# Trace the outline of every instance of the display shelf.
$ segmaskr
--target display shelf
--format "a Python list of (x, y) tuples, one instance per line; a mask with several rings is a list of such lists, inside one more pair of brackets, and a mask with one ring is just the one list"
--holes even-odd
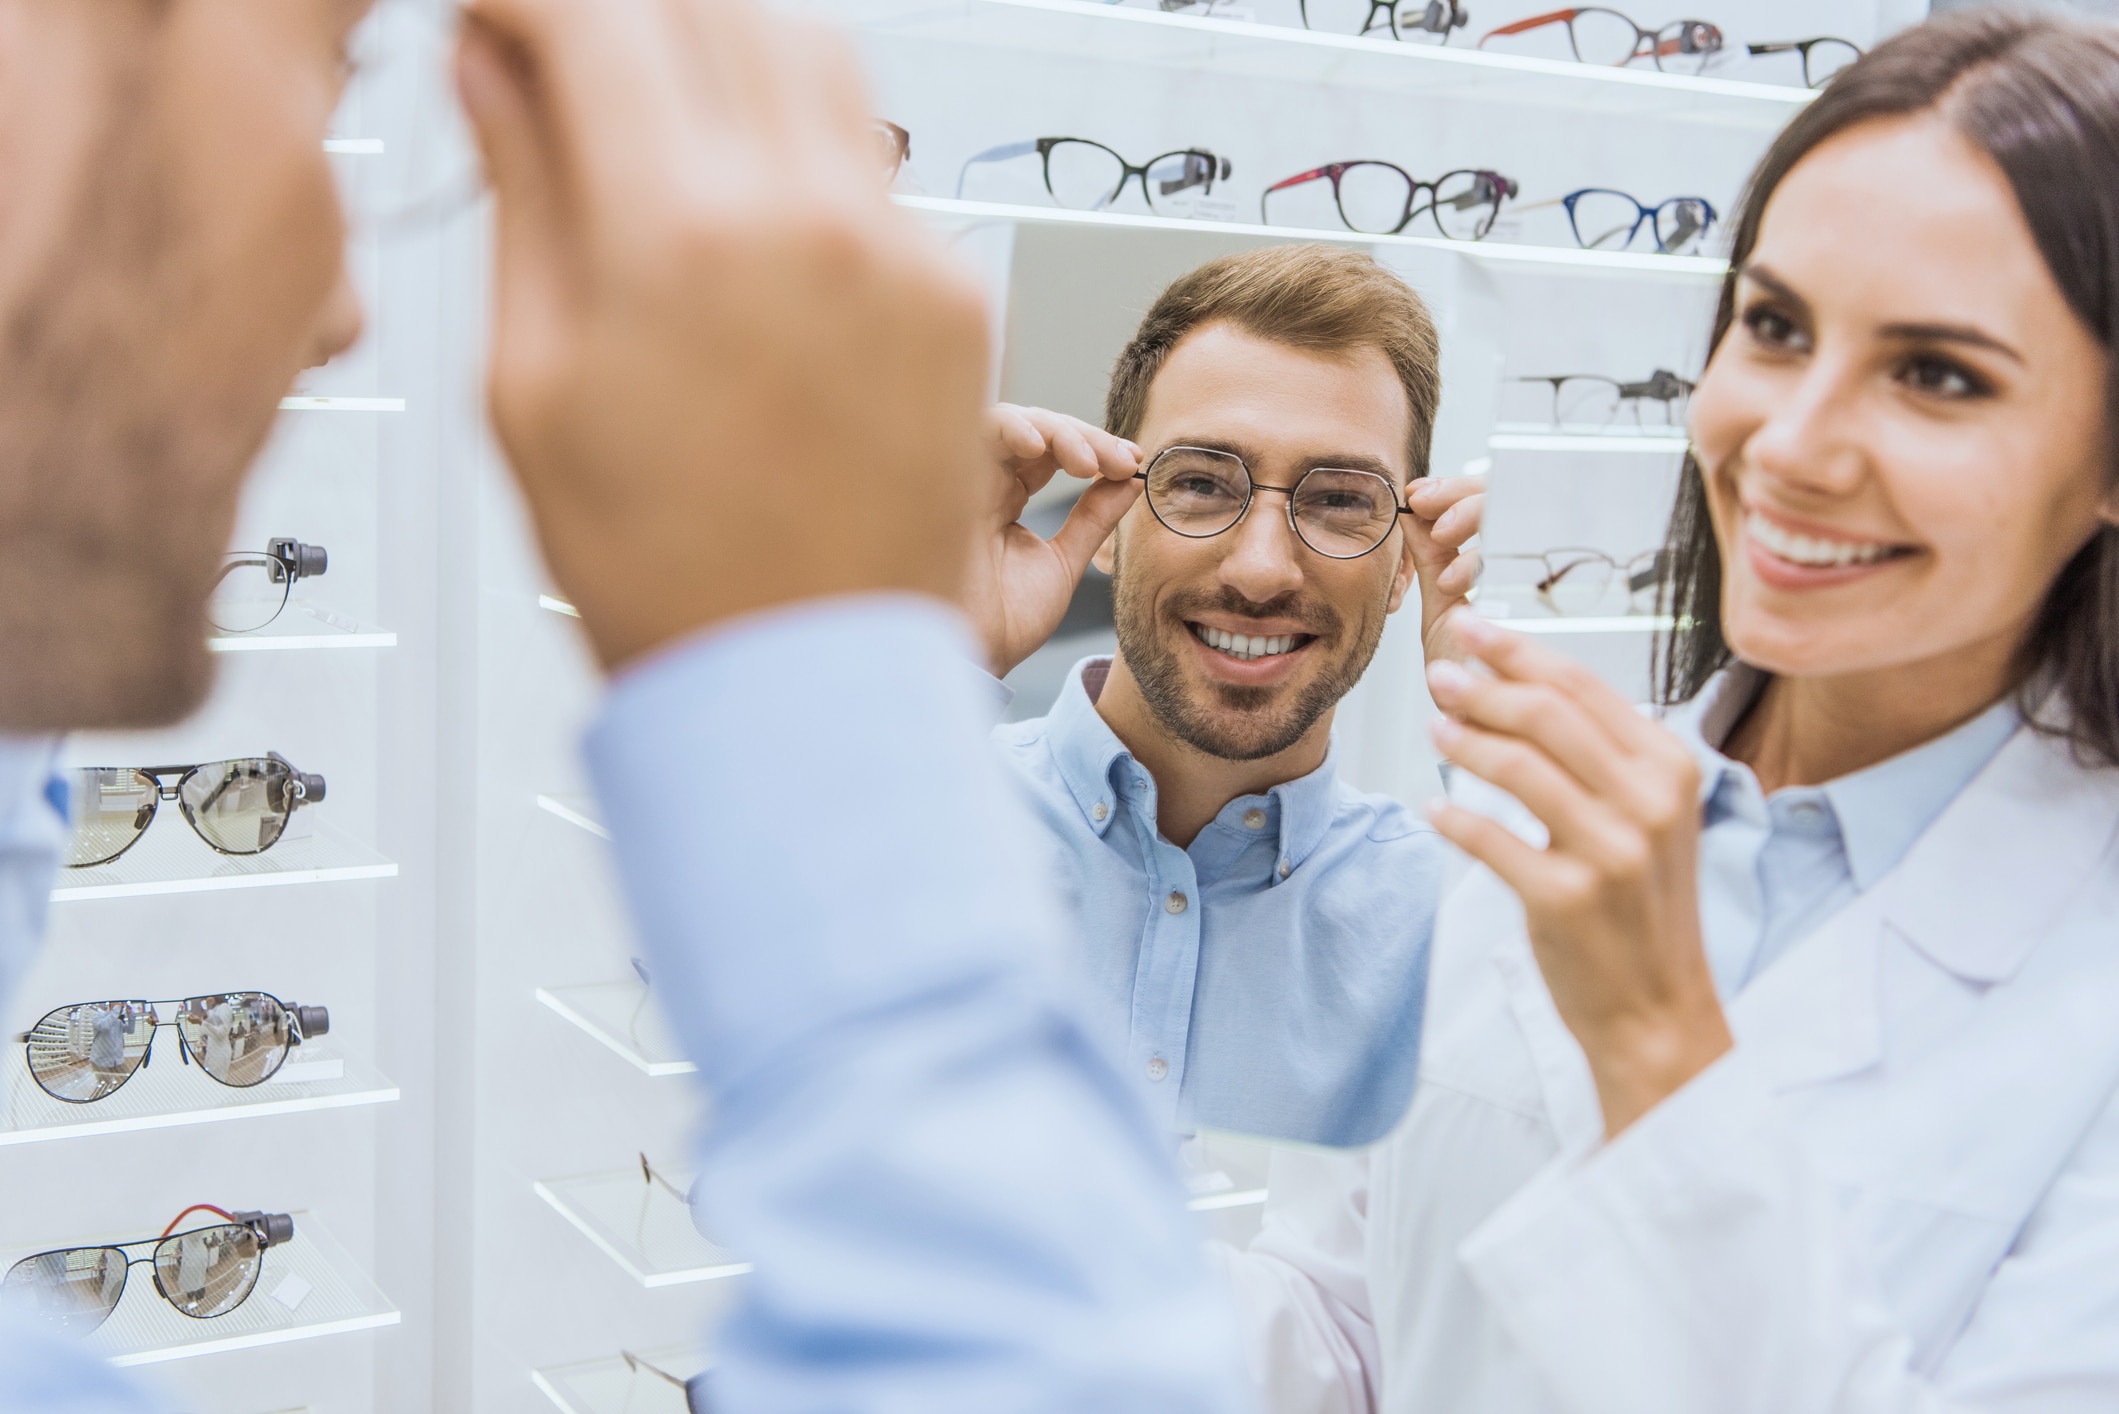
[(827, 8), (858, 30), (1003, 47), (1014, 51), (1184, 70), (1228, 78), (1267, 79), (1438, 97), (1692, 122), (1768, 131), (1777, 129), (1816, 97), (1810, 89), (1714, 76), (1690, 76), (1483, 52), (1469, 46), (1437, 46), (1319, 33), (1304, 29), (1067, 0), (836, 0)]
[(185, 1126), (391, 1102), (400, 1099), (399, 1088), (365, 1063), (319, 1052), (323, 1046), (314, 1044), (296, 1049), (277, 1075), (263, 1084), (249, 1087), (222, 1086), (167, 1051), (106, 1098), (89, 1104), (67, 1104), (46, 1094), (28, 1073), (21, 1047), (11, 1048), (0, 1067), (0, 1082), (5, 1084), (6, 1109), (0, 1116), (0, 1147), (99, 1135)]
[(396, 633), (366, 625), (312, 605), (290, 604), (271, 624), (251, 633), (217, 635), (208, 639), (208, 647), (215, 652), (243, 652), (396, 647), (398, 640)]
[[(401, 1316), (314, 1215), (297, 1210), (292, 1240), (265, 1250), (258, 1287), (242, 1305), (223, 1316), (202, 1320), (184, 1316), (158, 1294), (148, 1268), (134, 1268), (116, 1311), (81, 1343), (86, 1350), (119, 1366), (145, 1365), (398, 1324)], [(61, 1247), (136, 1240), (142, 1232), (105, 1233), (82, 1241), (57, 1240), (0, 1252), (0, 1271), (27, 1256)]]
[(1374, 235), (1345, 230), (1312, 229), (1231, 222), (1186, 220), (1128, 213), (1082, 211), (1056, 207), (1027, 206), (899, 194), (891, 198), (898, 204), (960, 227), (999, 222), (1250, 237), (1293, 242), (1325, 242), (1374, 249), (1402, 247), (1446, 251), (1496, 267), (1538, 273), (1690, 281), (1720, 281), (1728, 265), (1720, 258), (1587, 250), (1489, 241), (1454, 241), (1439, 237)]
[(1188, 1203), (1190, 1210), (1197, 1212), (1217, 1211), (1261, 1205), (1265, 1202), (1267, 1190), (1262, 1187), (1235, 1190), (1191, 1198)]
[(1488, 449), (1495, 451), (1567, 453), (1575, 452), (1638, 453), (1661, 455), (1682, 455), (1690, 444), (1684, 435), (1652, 434), (1625, 435), (1608, 433), (1530, 433), (1496, 432), (1488, 438)]
[(323, 139), (324, 152), (338, 155), (382, 155), (385, 151), (385, 142), (378, 138), (337, 137)]
[(703, 1237), (694, 1226), (689, 1207), (659, 1184), (647, 1181), (638, 1168), (534, 1183), (534, 1191), (643, 1287), (657, 1288), (723, 1279), (747, 1273), (754, 1268)]
[(51, 901), (62, 902), (395, 877), (399, 865), (324, 825), (315, 825), (313, 834), (284, 840), (260, 855), (226, 856), (215, 853), (186, 826), (180, 815), (168, 811), (129, 852), (110, 864), (80, 869), (62, 869)]
[(1595, 617), (1500, 617), (1489, 620), (1495, 625), (1518, 632), (1537, 635), (1563, 635), (1654, 632), (1671, 629), (1675, 621), (1668, 615), (1635, 615)]
[(682, 1056), (658, 1009), (648, 1003), (649, 989), (636, 981), (536, 988), (537, 1000), (652, 1078), (695, 1073), (697, 1067)]
[(279, 405), (282, 411), (372, 412), (402, 412), (406, 410), (406, 400), (402, 398), (382, 397), (350, 397), (295, 395), (282, 398)]
[[(687, 1414), (687, 1393), (650, 1372), (630, 1368), (621, 1354), (606, 1358), (532, 1370), (532, 1382), (563, 1414)], [(690, 1347), (634, 1351), (636, 1355), (669, 1374), (688, 1380), (703, 1372), (711, 1363)]]
[(604, 840), (612, 839), (610, 832), (595, 815), (596, 804), (592, 797), (585, 794), (541, 794), (535, 798), (539, 808), (572, 825)]
[(563, 616), (579, 619), (581, 614), (574, 605), (564, 599), (548, 594), (540, 594), (537, 600), (538, 606), (543, 609)]

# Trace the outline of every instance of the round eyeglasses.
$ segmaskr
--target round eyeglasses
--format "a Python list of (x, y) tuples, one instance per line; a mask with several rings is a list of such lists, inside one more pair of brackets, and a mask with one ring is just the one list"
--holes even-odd
[(1370, 471), (1319, 466), (1306, 471), (1291, 488), (1257, 484), (1243, 460), (1231, 452), (1180, 444), (1163, 450), (1135, 479), (1145, 482), (1148, 507), (1161, 525), (1186, 538), (1207, 538), (1229, 530), (1244, 518), (1257, 491), (1271, 491), (1286, 495), (1290, 527), (1303, 544), (1322, 556), (1345, 560), (1358, 558), (1380, 547), (1407, 509), (1399, 503), (1397, 489), (1387, 477)]

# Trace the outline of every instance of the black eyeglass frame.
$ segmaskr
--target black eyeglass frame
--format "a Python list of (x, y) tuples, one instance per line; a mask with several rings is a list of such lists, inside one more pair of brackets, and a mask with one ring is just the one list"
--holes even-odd
[(1865, 51), (1853, 42), (1836, 36), (1817, 36), (1803, 40), (1748, 43), (1747, 54), (1753, 57), (1790, 52), (1799, 52), (1805, 87), (1811, 89), (1819, 89), (1837, 75), (1829, 75), (1821, 82), (1811, 76), (1811, 52), (1816, 46), (1828, 44), (1839, 45), (1852, 50), (1857, 60), (1864, 56)]
[[(1288, 527), (1303, 546), (1324, 557), (1342, 562), (1366, 557), (1388, 541), (1399, 517), (1414, 514), (1402, 501), (1403, 494), (1386, 477), (1368, 469), (1319, 466), (1307, 468), (1292, 487), (1271, 486), (1258, 482), (1250, 467), (1240, 456), (1222, 449), (1176, 443), (1159, 451), (1146, 467), (1131, 478), (1148, 485), (1154, 465), (1172, 453), (1183, 451), (1202, 453), (1235, 462), (1245, 473), (1248, 491), (1242, 506), (1227, 523), (1211, 531), (1194, 533), (1176, 527), (1163, 517), (1152, 495), (1145, 495), (1150, 512), (1161, 526), (1182, 537), (1195, 540), (1208, 539), (1228, 532), (1245, 521), (1259, 491), (1273, 491), (1286, 496)], [(1395, 512), (1391, 525), (1372, 545), (1351, 555), (1339, 555), (1320, 548), (1305, 535), (1294, 513), (1296, 495), (1307, 478), (1322, 471), (1371, 477), (1390, 490)]]
[[(1420, 214), (1427, 213), (1445, 239), (1467, 239), (1452, 234), (1442, 223), (1438, 210), (1442, 185), (1457, 176), (1469, 176), (1481, 182), (1493, 193), (1485, 216), (1471, 240), (1481, 240), (1493, 229), (1503, 202), (1516, 197), (1520, 188), (1516, 180), (1489, 169), (1454, 169), (1431, 181), (1418, 180), (1396, 164), (1378, 159), (1360, 159), (1329, 164), (1286, 178), (1269, 186), (1260, 194), (1260, 224), (1269, 224), (1266, 202), (1272, 194), (1320, 179), (1331, 180), (1336, 207), (1346, 228), (1364, 234), (1398, 235)], [(1386, 231), (1369, 231), (1354, 224), (1347, 214), (1341, 195), (1341, 182), (1347, 172), (1361, 166), (1383, 167), (1398, 174), (1407, 184), (1405, 207), (1396, 224)], [(1422, 189), (1429, 194), (1425, 205), (1417, 204)]]
[[(40, 1090), (62, 1103), (83, 1105), (99, 1103), (119, 1091), (150, 1064), (154, 1046), (163, 1026), (175, 1029), (178, 1035), (181, 1061), (186, 1066), (196, 1065), (210, 1080), (230, 1088), (251, 1088), (266, 1083), (282, 1068), (295, 1047), (329, 1032), (328, 1007), (292, 1004), (259, 989), (240, 989), (217, 993), (202, 993), (187, 998), (150, 1000), (134, 998), (120, 998), (66, 1004), (49, 1010), (26, 1032), (17, 1034), (14, 1039), (24, 1046), (25, 1068)], [(46, 1086), (31, 1054), (38, 1029), (53, 1017), (89, 1006), (124, 1006), (141, 1008), (151, 1031), (139, 1062), (118, 1083), (100, 1095), (77, 1099), (56, 1093)], [(157, 1008), (167, 1006), (176, 1009), (217, 996), (221, 998), (257, 996), (272, 1001), (287, 1019), (287, 1035), (277, 1062), (254, 1082), (230, 1081), (212, 1073), (202, 1057), (197, 1057), (178, 1020), (162, 1021)]]
[(1638, 423), (1641, 405), (1645, 400), (1664, 404), (1666, 420), (1670, 419), (1678, 402), (1690, 396), (1696, 385), (1667, 369), (1657, 368), (1647, 379), (1631, 383), (1604, 375), (1589, 374), (1543, 375), (1518, 375), (1509, 380), (1515, 382), (1549, 384), (1552, 390), (1555, 410), (1550, 424), (1556, 428), (1564, 426), (1558, 414), (1558, 404), (1563, 384), (1576, 381), (1607, 384), (1613, 388), (1618, 403), (1632, 403)]
[(214, 586), (215, 590), (235, 571), (250, 568), (263, 569), (267, 583), (280, 589), (278, 602), (264, 619), (248, 627), (238, 628), (215, 622), (214, 627), (224, 634), (237, 635), (258, 632), (276, 620), (290, 599), (293, 586), (301, 580), (324, 575), (328, 569), (328, 553), (323, 546), (303, 543), (293, 537), (276, 537), (269, 540), (264, 552), (240, 551), (226, 555)]
[[(126, 1275), (89, 1332), (100, 1328), (118, 1308), (128, 1287), (131, 1267), (149, 1264), (158, 1295), (181, 1315), (198, 1320), (219, 1319), (240, 1308), (254, 1293), (263, 1269), (263, 1252), (292, 1240), (294, 1230), (291, 1215), (245, 1210), (229, 1211), (210, 1204), (194, 1204), (176, 1217), (158, 1238), (53, 1249), (25, 1255), (0, 1273), (0, 1287), (4, 1287), (7, 1276), (23, 1266), (43, 1258), (67, 1256), (79, 1252), (117, 1251), (126, 1262)], [(257, 1241), (257, 1260), (247, 1288), (229, 1307), (211, 1316), (199, 1316), (185, 1309), (162, 1284), (157, 1255), (164, 1244), (211, 1231), (216, 1227), (247, 1229)], [(174, 1228), (192, 1213), (210, 1211), (226, 1220), (222, 1223), (178, 1233)], [(147, 1257), (131, 1257), (128, 1250), (145, 1246), (151, 1249)]]
[[(1148, 174), (1157, 164), (1174, 157), (1203, 160), (1207, 167), (1196, 183), (1190, 181), (1178, 189), (1200, 184), (1203, 195), (1211, 195), (1215, 181), (1228, 179), (1233, 171), (1233, 161), (1202, 148), (1178, 149), (1162, 153), (1137, 166), (1130, 163), (1114, 149), (1096, 140), (1067, 136), (1051, 136), (989, 148), (967, 159), (960, 170), (956, 193), (960, 199), (970, 167), (984, 163), (1004, 161), (1036, 153), (1040, 158), (1043, 183), (1052, 200), (1066, 209), (1053, 184), (1051, 169), (1052, 152), (1064, 143), (1094, 147), (1108, 154), (1123, 170), (1110, 192), (1089, 210), (1106, 210), (1119, 200), (1129, 183), (1138, 179), (1144, 200), (1152, 212), (1163, 213), (1148, 185)], [(1166, 198), (1174, 193), (1165, 190)]]
[[(1440, 35), (1442, 44), (1447, 44), (1451, 32), (1468, 26), (1469, 14), (1457, 0), (1425, 0), (1420, 5), (1422, 19), (1411, 27), (1415, 32)], [(1399, 15), (1400, 5), (1420, 0), (1369, 0), (1369, 13), (1362, 27), (1354, 37), (1366, 37), (1377, 27), (1376, 18), (1379, 11), (1387, 16), (1386, 25), (1393, 39), (1405, 39)], [(1298, 0), (1303, 27), (1314, 30), (1308, 14), (1309, 0)]]
[(1586, 566), (1602, 564), (1621, 577), (1626, 585), (1630, 612), (1643, 590), (1659, 591), (1668, 573), (1669, 555), (1667, 550), (1659, 549), (1641, 552), (1624, 560), (1592, 547), (1555, 547), (1541, 552), (1484, 554), (1483, 560), (1537, 560), (1546, 571), (1545, 577), (1535, 583), (1534, 590), (1538, 598), (1562, 618), (1570, 615), (1552, 593), (1568, 576)]

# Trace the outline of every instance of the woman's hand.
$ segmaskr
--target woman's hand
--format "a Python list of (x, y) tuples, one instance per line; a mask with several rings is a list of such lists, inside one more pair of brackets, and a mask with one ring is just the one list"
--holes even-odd
[(1585, 1051), (1598, 1088), (1608, 1137), (1614, 1137), (1727, 1051), (1733, 1044), (1704, 955), (1697, 900), (1698, 768), (1688, 749), (1578, 663), (1462, 612), (1449, 632), (1493, 677), (1480, 677), (1447, 660), (1431, 663), (1428, 682), (1443, 715), (1434, 724), (1434, 739), (1452, 764), (1510, 793), (1548, 827), (1550, 843), (1539, 849), (1487, 817), (1441, 802), (1429, 812), (1438, 830), (1505, 881), (1523, 900), (1532, 947), (1559, 1012)]
[[(1141, 484), (1132, 478), (1141, 465), (1137, 446), (1071, 416), (1038, 408), (1000, 404), (989, 410), (987, 427), (994, 470), (986, 485), (988, 499), (978, 522), (963, 597), (964, 608), (984, 643), (993, 672), (1001, 677), (1046, 642), (1060, 622), (1093, 555), (1141, 493)], [(1060, 472), (1090, 481), (1058, 531), (1047, 541), (1018, 522), (1030, 498)]]

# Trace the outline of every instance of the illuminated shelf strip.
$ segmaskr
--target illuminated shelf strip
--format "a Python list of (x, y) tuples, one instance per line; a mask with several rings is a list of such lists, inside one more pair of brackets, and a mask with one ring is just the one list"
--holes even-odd
[[(660, 1016), (641, 1010), (647, 989), (636, 981), (535, 989), (535, 999), (645, 1074), (655, 1078), (696, 1073), (697, 1065), (679, 1055), (674, 1041), (668, 1039)], [(635, 1037), (635, 1017), (641, 1018), (647, 1035)]]
[(591, 802), (584, 796), (555, 796), (540, 793), (535, 799), (539, 808), (587, 832), (605, 840), (612, 839), (611, 832), (588, 812)]
[(1402, 247), (1443, 251), (1490, 264), (1540, 269), (1553, 273), (1575, 272), (1681, 280), (1718, 281), (1726, 274), (1727, 262), (1717, 258), (1602, 251), (1491, 242), (1454, 241), (1439, 237), (1371, 235), (1342, 230), (1320, 230), (1228, 222), (1186, 220), (1128, 213), (1079, 211), (1065, 208), (1026, 206), (899, 194), (891, 199), (906, 208), (973, 222), (992, 221), (1241, 236), (1300, 242), (1325, 242), (1375, 248)]
[(312, 606), (292, 604), (269, 626), (254, 633), (217, 635), (208, 639), (208, 648), (215, 652), (243, 652), (386, 648), (398, 645), (397, 633), (365, 625)]
[(1665, 436), (1622, 436), (1598, 434), (1525, 434), (1497, 433), (1488, 438), (1488, 447), (1494, 451), (1647, 453), (1661, 455), (1682, 455), (1688, 446), (1686, 438)]
[(221, 856), (197, 839), (178, 816), (157, 819), (144, 838), (125, 855), (111, 864), (78, 870), (63, 870), (50, 898), (54, 903), (385, 878), (398, 874), (398, 864), (320, 824), (312, 836), (283, 840), (270, 850), (255, 856)]
[(638, 1169), (532, 1183), (534, 1192), (642, 1286), (651, 1289), (720, 1280), (749, 1273), (755, 1268), (751, 1262), (738, 1260), (696, 1232), (688, 1206), (659, 1186), (647, 1183)]
[(368, 397), (288, 396), (280, 400), (280, 409), (287, 411), (388, 412), (404, 412), (407, 405), (404, 398)]
[(395, 1102), (401, 1097), (398, 1087), (370, 1068), (337, 1058), (321, 1061), (302, 1059), (303, 1047), (290, 1060), (283, 1073), (299, 1073), (304, 1064), (333, 1072), (311, 1080), (272, 1080), (255, 1087), (221, 1087), (186, 1068), (145, 1068), (106, 1099), (89, 1105), (70, 1104), (50, 1098), (27, 1075), (19, 1049), (11, 1053), (5, 1066), (9, 1111), (0, 1132), (0, 1147)]
[(328, 153), (343, 155), (382, 155), (385, 150), (384, 140), (376, 138), (326, 138), (323, 142), (323, 149)]
[(1194, 1212), (1216, 1211), (1251, 1206), (1261, 1205), (1266, 1201), (1267, 1191), (1264, 1187), (1228, 1192), (1192, 1199), (1187, 1206)]
[(1495, 626), (1529, 634), (1560, 635), (1649, 632), (1669, 630), (1675, 622), (1670, 616), (1640, 615), (1623, 616), (1570, 618), (1564, 617), (1513, 619), (1505, 617), (1490, 620)]
[(578, 619), (580, 615), (578, 609), (567, 601), (548, 594), (540, 594), (537, 600), (539, 607), (554, 613)]

